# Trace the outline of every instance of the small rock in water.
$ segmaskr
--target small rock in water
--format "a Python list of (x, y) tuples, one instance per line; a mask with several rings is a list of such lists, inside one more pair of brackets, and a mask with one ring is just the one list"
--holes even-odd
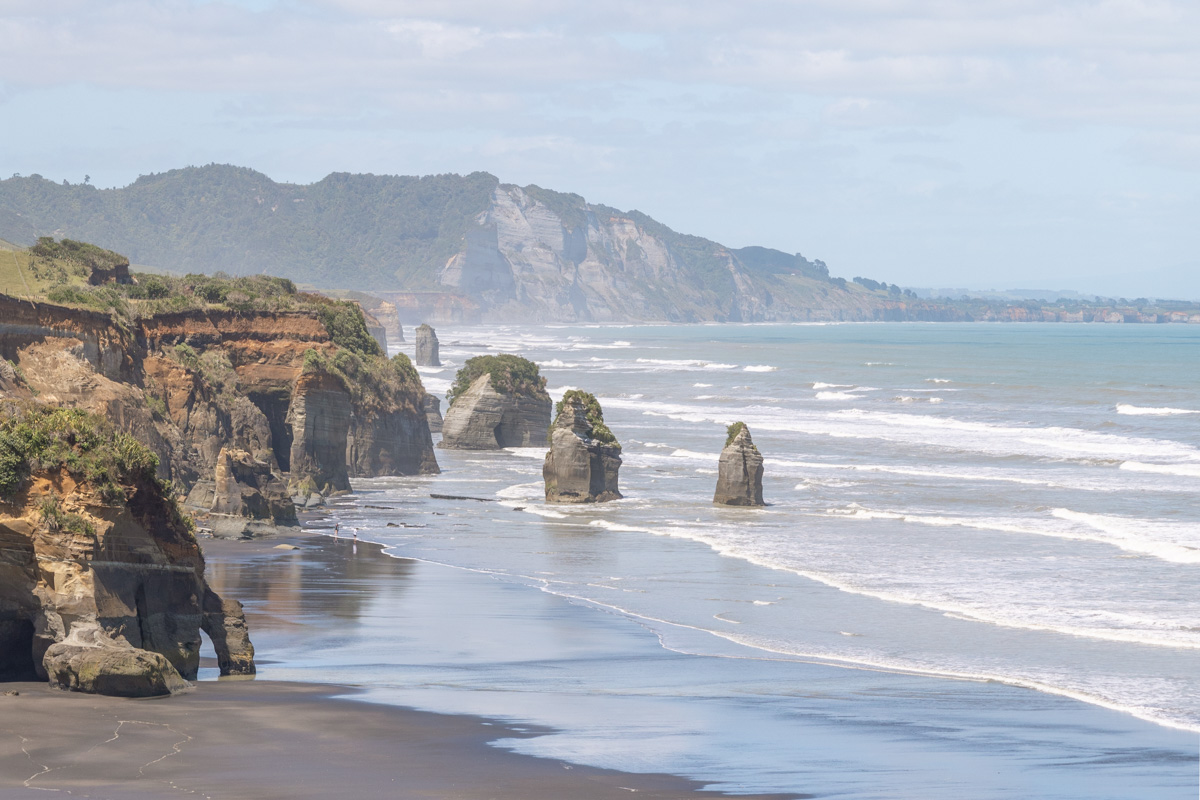
[(18, 691), (5, 691), (7, 692), (3, 692), (4, 696), (19, 696), (20, 692)]
[(392, 522), (388, 522), (386, 526), (386, 527), (390, 528), (394, 528), (401, 527), (396, 523)]
[(297, 546), (289, 544), (278, 544), (273, 549), (287, 550), (292, 551), (301, 549)]

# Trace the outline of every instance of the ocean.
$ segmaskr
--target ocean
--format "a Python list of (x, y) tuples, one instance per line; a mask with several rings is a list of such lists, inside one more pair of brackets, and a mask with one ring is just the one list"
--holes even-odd
[[(441, 476), (366, 480), (308, 525), (325, 531), (336, 522), (436, 575), (450, 569), (479, 592), (479, 612), (431, 622), (378, 624), (364, 638), (315, 646), (300, 659), (263, 670), (270, 677), (344, 681), (372, 688), (374, 699), (442, 711), (486, 714), (554, 728), (554, 735), (501, 743), (518, 750), (608, 767), (679, 772), (722, 788), (850, 797), (1194, 797), (1200, 689), (1200, 325), (883, 324), (829, 325), (501, 325), (439, 328), (443, 368), (419, 368), (428, 391), (444, 396), (458, 367), (473, 354), (513, 352), (538, 362), (555, 399), (570, 387), (594, 392), (623, 448), (622, 501), (583, 507), (548, 506), (542, 501), (542, 447), (487, 453), (438, 451)], [(744, 420), (765, 460), (764, 509), (716, 508), (711, 502), (726, 424)], [(480, 499), (441, 501), (430, 493)]]

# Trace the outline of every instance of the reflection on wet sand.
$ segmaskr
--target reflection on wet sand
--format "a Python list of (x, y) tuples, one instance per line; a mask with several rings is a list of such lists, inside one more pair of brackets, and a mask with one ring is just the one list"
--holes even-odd
[(325, 537), (299, 537), (285, 541), (300, 546), (295, 550), (276, 549), (279, 540), (245, 542), (237, 541), (206, 540), (203, 545), (209, 583), (221, 596), (239, 599), (244, 604), (252, 635), (300, 626), (340, 626), (359, 621), (372, 602), (399, 603), (409, 585), (415, 566), (413, 561), (382, 556), (379, 545)]

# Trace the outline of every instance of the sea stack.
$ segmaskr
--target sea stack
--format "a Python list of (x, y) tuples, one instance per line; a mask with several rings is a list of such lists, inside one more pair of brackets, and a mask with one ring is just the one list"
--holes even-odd
[(713, 502), (718, 505), (737, 506), (764, 506), (762, 488), (763, 458), (754, 444), (747, 426), (739, 420), (728, 427), (726, 443), (720, 457), (717, 484)]
[(439, 342), (435, 330), (427, 324), (423, 323), (415, 329), (415, 363), (419, 366), (441, 366), (439, 354)]
[(446, 449), (479, 450), (494, 450), (509, 447), (537, 447), (545, 444), (549, 427), (552, 403), (545, 389), (546, 382), (535, 363), (515, 355), (502, 354), (495, 356), (480, 356), (469, 359), (458, 373), (448, 396), (449, 405), (442, 423), (442, 439), (439, 446)]
[(603, 502), (622, 498), (618, 486), (621, 446), (604, 422), (602, 410), (594, 395), (580, 390), (569, 390), (558, 405), (558, 412), (550, 434), (550, 449), (545, 458), (543, 469), (546, 502), (555, 503), (584, 503)]
[(423, 396), (422, 407), (426, 417), (428, 426), (431, 433), (441, 433), (443, 426), (443, 419), (440, 408), (440, 399), (434, 395), (427, 393)]

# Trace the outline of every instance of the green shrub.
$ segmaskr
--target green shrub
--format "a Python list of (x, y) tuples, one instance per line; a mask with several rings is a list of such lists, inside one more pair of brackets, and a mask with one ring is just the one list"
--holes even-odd
[(132, 435), (117, 430), (105, 419), (81, 410), (35, 406), (0, 421), (0, 497), (11, 499), (32, 472), (66, 467), (72, 474), (84, 478), (107, 501), (116, 501), (124, 494), (119, 485), (139, 481), (154, 481), (159, 457)]
[(479, 356), (468, 359), (456, 375), (455, 381), (447, 395), (448, 404), (452, 405), (456, 398), (466, 391), (474, 381), (484, 374), (489, 374), (491, 386), (499, 392), (549, 400), (545, 390), (546, 379), (539, 374), (539, 369), (535, 363), (519, 356), (508, 354)]
[(737, 421), (727, 426), (727, 437), (725, 442), (725, 446), (728, 447), (742, 430), (747, 428), (743, 421)]
[(404, 382), (411, 384), (421, 385), (421, 380), (418, 372), (409, 357), (405, 353), (400, 353), (390, 359), (394, 368)]
[(199, 360), (199, 356), (193, 347), (185, 343), (180, 343), (175, 346), (174, 351), (180, 364), (193, 371), (198, 371), (200, 367)]
[(556, 404), (555, 411), (555, 426), (563, 413), (564, 407), (570, 402), (578, 402), (585, 408), (587, 420), (592, 427), (592, 437), (598, 441), (620, 448), (621, 446), (615, 436), (605, 423), (602, 409), (596, 397), (592, 394), (583, 390), (572, 389), (564, 393), (563, 399)]
[(385, 355), (376, 340), (368, 332), (361, 308), (355, 303), (347, 301), (329, 301), (317, 307), (318, 313), (333, 342), (340, 347), (365, 356), (378, 356)]

